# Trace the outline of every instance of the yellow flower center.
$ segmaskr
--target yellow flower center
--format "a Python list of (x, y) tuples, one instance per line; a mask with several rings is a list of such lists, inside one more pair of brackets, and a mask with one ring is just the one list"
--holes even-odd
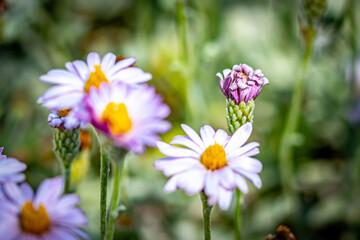
[(120, 103), (116, 104), (117, 103), (110, 102), (106, 107), (105, 111), (103, 112), (102, 119), (107, 122), (109, 126), (112, 133), (116, 134), (120, 134), (128, 132), (131, 128), (132, 125), (131, 120), (128, 114), (126, 106), (124, 103)]
[(68, 109), (63, 109), (58, 111), (59, 118), (62, 118), (67, 116), (71, 110), (70, 108)]
[(212, 171), (223, 168), (226, 164), (226, 153), (223, 147), (216, 143), (215, 144), (208, 147), (203, 153), (201, 157), (201, 163), (208, 169), (212, 170)]
[(93, 87), (99, 88), (102, 82), (109, 83), (104, 73), (100, 68), (100, 65), (95, 65), (95, 72), (91, 72), (89, 77), (85, 84), (84, 91), (88, 94), (92, 86)]
[(35, 210), (33, 205), (32, 202), (28, 201), (23, 205), (20, 215), (20, 224), (22, 231), (28, 233), (36, 235), (40, 235), (44, 233), (49, 230), (50, 226), (50, 220), (46, 211), (45, 207), (42, 205), (40, 205), (38, 210)]

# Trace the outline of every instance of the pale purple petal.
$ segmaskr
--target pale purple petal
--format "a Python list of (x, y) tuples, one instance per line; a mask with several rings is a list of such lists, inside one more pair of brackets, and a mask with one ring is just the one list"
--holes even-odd
[(34, 203), (37, 207), (41, 204), (49, 208), (53, 206), (52, 204), (55, 200), (59, 198), (63, 192), (64, 188), (64, 181), (62, 177), (55, 177), (57, 178), (48, 179), (44, 180), (40, 185), (36, 193), (36, 195), (34, 199)]

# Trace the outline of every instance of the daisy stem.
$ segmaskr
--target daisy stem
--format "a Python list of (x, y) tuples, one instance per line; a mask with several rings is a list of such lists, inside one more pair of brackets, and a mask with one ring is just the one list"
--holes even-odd
[(100, 210), (101, 218), (100, 222), (101, 226), (101, 240), (105, 239), (106, 230), (107, 216), (107, 191), (109, 168), (109, 161), (110, 163), (109, 157), (107, 152), (104, 148), (103, 144), (100, 144), (101, 159), (100, 174), (100, 183), (101, 187), (100, 192)]
[(203, 206), (203, 214), (204, 232), (204, 239), (207, 240), (211, 240), (211, 214), (212, 206), (208, 206), (206, 193), (205, 195), (204, 191), (200, 192), (200, 195)]
[(110, 162), (107, 149), (109, 148), (106, 145), (106, 141), (102, 141), (100, 137), (93, 126), (91, 126), (91, 129), (93, 133), (96, 137), (100, 148), (100, 198), (100, 228), (101, 240), (104, 240), (105, 238), (107, 222), (107, 186), (109, 170), (109, 162)]
[(124, 162), (126, 153), (126, 151), (119, 149), (120, 150), (119, 155), (120, 155), (117, 160), (118, 161), (112, 161), (113, 171), (114, 180), (113, 181), (113, 192), (111, 204), (109, 211), (109, 219), (107, 232), (106, 237), (107, 240), (112, 240), (114, 235), (115, 227), (115, 223), (118, 216), (118, 212), (117, 209), (120, 199), (120, 186), (121, 178), (124, 166)]
[(236, 202), (235, 219), (235, 232), (236, 240), (241, 240), (241, 201), (241, 193), (239, 189), (236, 189)]
[(70, 193), (70, 188), (71, 172), (71, 163), (67, 164), (64, 163), (64, 173), (65, 183), (64, 190), (64, 194), (69, 193)]

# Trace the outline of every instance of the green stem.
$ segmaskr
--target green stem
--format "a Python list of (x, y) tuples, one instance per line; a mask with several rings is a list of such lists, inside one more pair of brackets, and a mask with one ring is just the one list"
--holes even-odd
[(100, 148), (100, 239), (103, 240), (105, 239), (107, 223), (107, 186), (109, 170), (109, 162), (110, 162), (108, 154), (108, 150), (106, 144), (106, 142), (101, 140), (94, 127), (90, 127), (93, 133), (96, 137)]
[(301, 109), (304, 91), (304, 87), (305, 79), (308, 69), (311, 58), (313, 46), (313, 39), (315, 34), (313, 29), (311, 29), (309, 37), (307, 40), (305, 53), (303, 58), (301, 72), (301, 76), (296, 80), (293, 93), (289, 112), (288, 113), (286, 122), (284, 130), (281, 139), (280, 144), (279, 155), (281, 176), (283, 187), (285, 191), (292, 191), (291, 182), (294, 175), (294, 169), (292, 157), (292, 153), (293, 141), (292, 137), (296, 130)]
[(241, 193), (239, 189), (236, 189), (236, 202), (235, 219), (235, 232), (236, 240), (241, 240), (241, 201)]
[(203, 215), (204, 233), (204, 239), (207, 240), (211, 240), (211, 214), (212, 206), (208, 206), (206, 193), (205, 195), (204, 191), (200, 192), (200, 195), (203, 206)]
[(122, 174), (124, 166), (125, 153), (120, 156), (120, 157), (118, 161), (113, 161), (113, 165), (112, 163), (114, 173), (113, 188), (113, 192), (111, 204), (109, 211), (110, 215), (109, 214), (109, 219), (107, 232), (106, 239), (108, 240), (112, 240), (114, 235), (115, 227), (115, 223), (118, 216), (118, 212), (116, 208), (117, 208), (120, 200), (120, 192), (119, 190), (121, 179)]
[(101, 216), (100, 221), (101, 227), (101, 240), (105, 239), (106, 230), (107, 224), (107, 187), (108, 183), (109, 165), (110, 160), (107, 151), (104, 150), (105, 146), (104, 147), (101, 143), (100, 145), (101, 159), (100, 158), (101, 163), (100, 170), (100, 183), (101, 187), (100, 192), (100, 212)]
[(67, 164), (64, 164), (64, 173), (65, 183), (64, 190), (64, 194), (69, 193), (70, 193), (70, 189), (71, 173), (71, 163)]

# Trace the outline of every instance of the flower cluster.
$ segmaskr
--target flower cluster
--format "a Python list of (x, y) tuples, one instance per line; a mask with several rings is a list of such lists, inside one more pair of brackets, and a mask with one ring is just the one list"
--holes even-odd
[(56, 240), (65, 239), (84, 239), (88, 236), (80, 229), (88, 224), (84, 213), (75, 206), (80, 200), (78, 196), (71, 194), (62, 196), (64, 185), (62, 178), (58, 177), (52, 179), (48, 179), (42, 182), (39, 187), (35, 195), (33, 190), (27, 183), (23, 183), (19, 186), (12, 182), (5, 183), (3, 189), (4, 195), (0, 200), (0, 236), (6, 236), (7, 240), (24, 239), (52, 239)]
[[(228, 209), (230, 205), (232, 197), (232, 190), (238, 188), (244, 193), (248, 193), (248, 186), (244, 178), (249, 179), (256, 187), (260, 188), (262, 183), (258, 175), (262, 169), (262, 162), (252, 157), (259, 153), (258, 142), (252, 142), (244, 145), (251, 134), (252, 130), (252, 123), (247, 123), (238, 129), (233, 136), (229, 136), (224, 130), (220, 129), (215, 132), (213, 128), (207, 125), (203, 126), (200, 130), (200, 136), (191, 128), (183, 123), (182, 127), (187, 136), (176, 136), (169, 145), (158, 141), (158, 147), (160, 151), (168, 157), (156, 160), (154, 163), (155, 168), (162, 171), (165, 175), (171, 177), (163, 189), (167, 192), (172, 192), (179, 188), (184, 190), (187, 194), (192, 195), (204, 190), (208, 198), (208, 204), (213, 205), (219, 202), (219, 207), (224, 210)], [(187, 148), (173, 146), (175, 145), (181, 145)]]
[(263, 86), (269, 84), (268, 79), (264, 77), (264, 75), (260, 69), (254, 70), (249, 66), (245, 64), (240, 64), (238, 65), (234, 65), (232, 70), (228, 69), (223, 70), (223, 76), (221, 73), (217, 73), (219, 80), (220, 89), (227, 98), (234, 100), (238, 104), (241, 102), (247, 102), (251, 100), (255, 100), (261, 91)]
[(75, 206), (81, 201), (79, 197), (73, 194), (62, 196), (64, 187), (64, 183), (63, 178), (59, 177), (45, 180), (41, 183), (35, 195), (31, 187), (26, 183), (20, 183), (25, 180), (25, 176), (22, 172), (26, 169), (26, 165), (18, 160), (13, 158), (8, 158), (2, 154), (3, 148), (0, 148), (0, 221), (0, 236), (6, 236), (7, 240), (24, 239), (84, 239), (88, 237), (81, 228), (87, 225), (87, 220), (85, 214)]
[(163, 103), (162, 98), (156, 94), (155, 89), (144, 84), (139, 84), (150, 80), (152, 75), (133, 65), (137, 60), (133, 57), (117, 59), (114, 54), (108, 53), (101, 59), (97, 53), (90, 53), (87, 58), (87, 62), (77, 60), (66, 63), (66, 70), (52, 70), (40, 77), (41, 81), (55, 85), (47, 90), (37, 101), (45, 107), (51, 110), (48, 121), (50, 126), (64, 130), (71, 130), (80, 126), (85, 126), (90, 123), (105, 134), (114, 140), (115, 145), (138, 154), (144, 153), (146, 146), (155, 147), (155, 143), (159, 140), (158, 134), (170, 130), (170, 124), (164, 120), (170, 113), (169, 107)]

